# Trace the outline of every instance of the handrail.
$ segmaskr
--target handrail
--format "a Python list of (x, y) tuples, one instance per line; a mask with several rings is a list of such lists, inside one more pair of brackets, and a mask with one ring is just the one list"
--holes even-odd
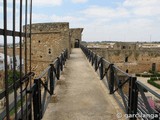
[[(47, 93), (49, 94), (48, 98), (52, 96), (54, 93), (55, 88), (56, 84), (56, 81), (59, 80), (60, 75), (63, 68), (68, 57), (68, 53), (67, 50), (68, 49), (64, 50), (56, 60), (41, 73), (38, 77), (34, 79), (34, 82), (32, 86), (30, 87), (29, 88), (27, 83), (28, 83), (34, 75), (33, 71), (29, 73), (24, 76), (21, 81), (19, 80), (16, 81), (16, 89), (19, 89), (20, 86), (23, 86), (22, 93), (18, 95), (17, 96), (17, 105), (21, 98), (21, 94), (24, 99), (27, 95), (28, 97), (26, 100), (28, 103), (29, 107), (31, 103), (30, 104), (30, 99), (34, 100), (33, 101), (34, 119), (37, 120), (43, 119), (42, 118), (44, 114), (50, 99), (47, 100)], [(5, 109), (0, 112), (0, 120), (5, 118), (7, 113)], [(13, 110), (15, 106), (15, 101), (12, 101), (9, 105), (9, 112)], [(0, 99), (1, 99), (5, 97), (5, 90), (0, 93)], [(8, 91), (13, 91), (11, 90), (15, 89), (13, 84), (9, 86)], [(23, 111), (25, 111), (28, 109), (26, 104), (23, 104), (23, 109), (24, 107)], [(20, 109), (17, 113), (17, 117), (20, 117), (21, 111), (22, 109)], [(43, 77), (47, 78), (46, 79), (46, 81), (43, 81)], [(29, 113), (33, 111), (28, 111)], [(28, 96), (29, 93), (30, 96)]]
[(160, 99), (160, 94), (157, 93), (142, 83), (143, 82), (137, 81), (136, 83), (141, 86), (148, 91), (158, 98)]
[(34, 114), (34, 118), (35, 120), (39, 120), (42, 119), (46, 109), (46, 105), (47, 106), (50, 99), (47, 100), (47, 92), (49, 95), (50, 96), (54, 94), (55, 87), (56, 85), (56, 81), (59, 80), (61, 72), (62, 70), (63, 72), (63, 68), (68, 57), (68, 53), (67, 49), (63, 51), (52, 64), (45, 69), (38, 77), (34, 79), (34, 83), (36, 87), (35, 88), (33, 95), (33, 102)]
[[(82, 45), (80, 45), (81, 48), (84, 53), (91, 64), (93, 66), (94, 66), (96, 72), (99, 68), (99, 72), (100, 80), (103, 80), (110, 92), (110, 94), (114, 94), (114, 96), (118, 95), (113, 93), (117, 92), (118, 94), (121, 98), (121, 100), (118, 99), (120, 98), (116, 99), (124, 109), (124, 111), (129, 115), (133, 115), (128, 119), (136, 120), (136, 114), (145, 115), (143, 116), (139, 116), (144, 119), (149, 119), (149, 120), (153, 119), (153, 118), (149, 117), (153, 114), (158, 114), (160, 111), (159, 111), (155, 108), (153, 108), (151, 107), (147, 98), (145, 92), (149, 92), (156, 98), (160, 100), (160, 95), (152, 90), (141, 82), (137, 81), (137, 78), (125, 72), (118, 67), (114, 64), (108, 61), (102, 57), (90, 50), (86, 47)], [(154, 119), (157, 119), (158, 120), (157, 116), (154, 116)], [(141, 108), (140, 106), (140, 104), (141, 106), (143, 101), (143, 107)], [(145, 118), (143, 117), (147, 114), (149, 115)], [(123, 89), (125, 88), (126, 90)]]
[[(10, 94), (14, 94), (10, 91), (13, 91), (14, 89), (18, 89), (21, 87), (19, 86), (24, 86), (25, 84), (26, 83), (30, 81), (30, 78), (34, 76), (34, 74), (35, 73), (31, 72), (27, 74), (22, 78), (21, 82), (20, 84), (20, 79), (16, 80), (15, 85), (16, 83), (15, 87), (17, 88), (14, 88), (14, 84), (13, 84), (8, 87), (8, 92), (9, 90)], [(17, 105), (18, 103), (21, 99), (21, 95), (22, 93), (23, 98), (24, 97), (28, 94), (26, 91), (22, 90), (22, 92), (20, 95), (17, 95)], [(6, 110), (5, 109), (1, 111), (0, 116), (0, 120), (1, 120), (2, 118), (3, 120), (6, 115)], [(13, 110), (15, 106), (15, 101), (13, 100), (9, 105), (9, 111)], [(5, 90), (1, 92), (0, 95), (0, 100), (4, 98), (5, 96)], [(27, 83), (25, 89), (29, 88), (28, 87)]]

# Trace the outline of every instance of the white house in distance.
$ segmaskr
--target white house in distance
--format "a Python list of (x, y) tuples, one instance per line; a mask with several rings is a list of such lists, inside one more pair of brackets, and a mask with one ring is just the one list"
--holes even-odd
[[(14, 56), (17, 58), (15, 58), (16, 60), (16, 66), (15, 66), (17, 71), (18, 70), (20, 69), (20, 59), (19, 55)], [(13, 57), (10, 57), (10, 63), (9, 68), (12, 69), (13, 69)], [(22, 58), (22, 70), (24, 66), (24, 60)]]

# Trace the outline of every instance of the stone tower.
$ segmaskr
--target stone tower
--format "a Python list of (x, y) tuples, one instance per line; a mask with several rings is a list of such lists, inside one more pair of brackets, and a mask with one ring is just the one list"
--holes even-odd
[[(35, 70), (36, 76), (40, 74), (47, 66), (55, 60), (57, 56), (59, 56), (61, 52), (65, 49), (67, 49), (70, 53), (70, 42), (69, 31), (70, 33), (69, 27), (69, 23), (63, 22), (61, 23), (46, 23), (32, 24), (32, 51), (31, 55), (32, 59), (31, 64), (32, 62), (32, 68)], [(27, 30), (29, 30), (28, 28)]]
[(83, 28), (72, 28), (70, 29), (71, 41), (71, 48), (75, 48), (76, 47), (76, 43), (79, 42), (79, 44), (82, 39), (82, 36)]

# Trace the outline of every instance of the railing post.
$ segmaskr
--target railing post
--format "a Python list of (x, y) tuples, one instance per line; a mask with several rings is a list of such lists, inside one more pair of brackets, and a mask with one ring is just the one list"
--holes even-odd
[(114, 90), (114, 67), (113, 69), (114, 64), (110, 64), (110, 80), (109, 84), (110, 94), (112, 94)]
[(104, 68), (103, 62), (103, 58), (101, 58), (100, 62), (101, 60), (100, 65), (100, 80), (104, 79), (103, 78), (103, 66)]
[(34, 116), (34, 120), (41, 120), (42, 116), (41, 101), (41, 88), (40, 79), (35, 79), (34, 81), (35, 85), (35, 89), (33, 95), (33, 102)]
[(88, 60), (89, 59), (90, 53), (90, 52), (86, 47), (87, 55)]
[(95, 72), (97, 69), (97, 56), (96, 54), (94, 59), (96, 60), (94, 60), (95, 62), (94, 61), (95, 67)]
[(90, 51), (90, 63), (92, 59), (92, 51)]
[(50, 68), (51, 66), (50, 71), (50, 94), (53, 95), (54, 89), (54, 83), (55, 81), (53, 75), (53, 64), (50, 64)]
[[(65, 60), (67, 60), (70, 56), (69, 55), (71, 54), (68, 54), (68, 49), (66, 49), (65, 52), (66, 56)], [(70, 52), (71, 52), (71, 51), (70, 50)]]
[(138, 98), (138, 89), (136, 84), (137, 78), (135, 77), (131, 77), (130, 81), (129, 82), (129, 90), (128, 105), (128, 112), (127, 110), (128, 114), (130, 114), (134, 115), (134, 117), (129, 119), (132, 120), (136, 120), (135, 114), (136, 115), (137, 114), (137, 110)]
[(61, 52), (60, 62), (61, 66), (60, 64), (61, 70), (62, 72), (63, 70), (63, 54)]
[(91, 60), (91, 51), (89, 51), (89, 63)]
[(92, 53), (92, 67), (94, 63), (95, 54), (93, 53)]
[(60, 58), (58, 56), (57, 61), (58, 61), (57, 64), (57, 69), (56, 67), (57, 71), (57, 78), (59, 81), (60, 75)]
[(68, 57), (67, 50), (67, 48), (64, 53), (64, 58), (65, 60), (64, 65)]
[(87, 59), (89, 59), (89, 50), (87, 48), (83, 48), (86, 56), (87, 56)]
[(84, 49), (86, 57), (87, 57), (88, 60), (89, 58), (89, 50)]

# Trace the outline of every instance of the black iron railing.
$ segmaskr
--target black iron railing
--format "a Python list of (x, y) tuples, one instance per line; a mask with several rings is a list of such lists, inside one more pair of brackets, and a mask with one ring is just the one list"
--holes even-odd
[[(27, 49), (31, 49), (31, 31), (27, 32), (23, 32), (23, 24), (27, 25), (28, 23), (31, 27), (32, 19), (32, 0), (26, 0), (22, 1), (22, 0), (18, 1), (14, 0), (9, 1), (7, 0), (2, 0), (1, 2), (3, 10), (3, 11), (0, 12), (2, 13), (0, 17), (3, 22), (2, 24), (1, 22), (0, 34), (1, 42), (3, 41), (1, 49), (3, 48), (3, 50), (4, 58), (4, 60), (2, 55), (2, 59), (4, 68), (0, 70), (1, 77), (0, 82), (2, 83), (4, 82), (3, 86), (1, 86), (0, 99), (1, 103), (3, 101), (4, 106), (0, 110), (0, 120), (4, 119), (4, 118), (8, 120), (12, 117), (17, 120), (18, 119), (31, 119), (32, 117), (32, 112), (31, 95), (28, 91), (28, 89), (31, 89), (32, 84), (31, 79), (34, 74), (31, 70), (31, 52), (30, 50), (27, 54)], [(25, 61), (25, 63), (23, 63), (23, 59)], [(28, 62), (26, 60), (27, 60), (28, 58)]]
[(48, 67), (44, 70), (40, 76), (35, 79), (34, 80), (34, 85), (33, 100), (34, 116), (34, 120), (38, 120), (42, 119), (43, 116), (45, 112), (47, 106), (50, 100), (51, 96), (52, 95), (54, 94), (54, 90), (56, 85), (56, 81), (59, 80), (61, 72), (62, 71), (68, 56), (68, 53), (66, 49), (64, 52), (62, 52), (60, 56)]
[(159, 115), (160, 111), (156, 108), (151, 106), (151, 104), (148, 98), (147, 97), (150, 92), (150, 96), (151, 96), (160, 101), (160, 95), (152, 90), (150, 89), (139, 81), (138, 81), (136, 77), (133, 77), (127, 73), (118, 68), (117, 66), (109, 62), (95, 53), (90, 50), (86, 47), (82, 45), (81, 44), (81, 48), (84, 53), (89, 61), (98, 73), (100, 76), (100, 80), (102, 80), (109, 90), (110, 94), (114, 95), (114, 97), (119, 104), (128, 116), (129, 119), (134, 119), (134, 120), (138, 118), (146, 120), (150, 120), (152, 119), (159, 120)]
[[(34, 74), (32, 71), (31, 62), (31, 51), (32, 47), (31, 40), (32, 16), (32, 0), (18, 0), (20, 1), (12, 0), (2, 0), (2, 4), (3, 10), (0, 15), (0, 19), (1, 17), (3, 22), (0, 26), (3, 28), (0, 28), (0, 41), (2, 44), (0, 50), (3, 54), (1, 54), (0, 65), (2, 61), (3, 63), (0, 72), (0, 120), (6, 119), (7, 120), (13, 119), (16, 120), (32, 120), (34, 117), (34, 120), (40, 120), (43, 116), (48, 103), (49, 99), (54, 93), (54, 89), (56, 84), (56, 80), (60, 79), (60, 74), (63, 69), (63, 67), (67, 58), (68, 54), (67, 50), (64, 50), (58, 58), (47, 68), (44, 71), (39, 77), (33, 80)], [(27, 26), (29, 26), (29, 31), (27, 30)], [(11, 24), (8, 19), (12, 20)], [(13, 12), (9, 11), (11, 8)], [(18, 17), (18, 22), (17, 20)], [(23, 27), (24, 24), (24, 29)]]
[[(18, 94), (16, 99), (17, 101), (17, 108), (15, 108), (15, 103), (14, 99), (11, 103), (8, 104), (9, 108), (9, 113), (8, 120), (12, 117), (14, 120), (15, 118), (15, 113), (17, 117), (17, 119), (28, 120), (32, 120), (30, 119), (34, 118), (34, 120), (41, 120), (44, 114), (51, 97), (54, 93), (54, 90), (56, 85), (56, 81), (59, 80), (61, 72), (62, 71), (68, 56), (68, 54), (67, 50), (66, 50), (61, 53), (61, 54), (53, 63), (42, 72), (40, 76), (34, 79), (34, 82), (31, 87), (28, 87), (29, 82), (32, 82), (31, 79), (32, 76), (34, 76), (34, 72), (33, 74), (32, 72), (24, 76), (20, 82), (20, 79), (15, 82), (16, 86), (17, 94)], [(0, 111), (0, 120), (6, 118), (7, 114), (7, 112), (5, 108), (1, 113)], [(9, 94), (13, 94), (14, 86), (15, 85), (10, 85), (7, 90), (11, 93)], [(0, 93), (0, 99), (3, 99), (5, 96), (5, 91), (4, 91)], [(23, 117), (21, 113), (22, 109), (22, 107), (18, 104), (21, 104), (21, 97), (22, 95), (23, 105)], [(23, 86), (24, 88), (21, 94), (20, 86)], [(33, 103), (33, 110), (32, 112), (31, 106)], [(16, 111), (12, 111), (16, 109), (18, 109)], [(33, 113), (33, 115), (30, 114)], [(29, 97), (28, 95), (29, 93)], [(30, 100), (31, 98), (31, 102)]]

